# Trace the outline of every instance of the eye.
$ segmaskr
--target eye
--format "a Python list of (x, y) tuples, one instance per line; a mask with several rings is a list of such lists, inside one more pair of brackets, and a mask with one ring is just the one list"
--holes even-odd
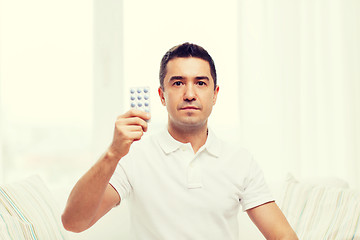
[(199, 81), (196, 83), (200, 86), (206, 86), (206, 83), (203, 81)]
[(172, 84), (175, 86), (181, 86), (182, 84), (182, 82), (181, 81), (177, 81)]

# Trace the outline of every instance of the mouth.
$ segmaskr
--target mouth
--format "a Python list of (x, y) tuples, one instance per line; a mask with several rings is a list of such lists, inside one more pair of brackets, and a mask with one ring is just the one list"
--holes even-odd
[(200, 108), (193, 106), (187, 106), (180, 108), (180, 110), (200, 110)]

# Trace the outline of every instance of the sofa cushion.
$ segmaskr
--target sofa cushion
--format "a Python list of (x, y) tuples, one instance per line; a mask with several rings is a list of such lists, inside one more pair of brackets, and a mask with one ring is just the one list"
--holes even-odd
[(360, 192), (350, 189), (305, 183), (300, 183), (293, 177), (289, 175), (281, 199), (281, 208), (290, 223), (298, 235), (299, 239), (337, 239), (341, 240), (352, 239), (360, 239)]
[[(3, 240), (11, 240), (20, 239), (20, 240), (24, 239), (28, 236), (33, 236), (34, 229), (31, 223), (22, 221), (17, 218), (5, 213), (5, 214), (0, 213), (0, 239)], [(35, 238), (30, 238), (28, 237), (28, 239), (33, 239)]]
[(51, 193), (39, 176), (33, 176), (19, 182), (3, 185), (5, 186), (0, 186), (0, 239), (13, 239), (20, 240), (24, 239), (49, 240), (62, 240), (67, 239), (66, 233), (61, 224), (59, 211)]

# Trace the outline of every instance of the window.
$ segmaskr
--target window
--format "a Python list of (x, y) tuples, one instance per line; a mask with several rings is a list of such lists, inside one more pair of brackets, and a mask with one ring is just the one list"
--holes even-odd
[(30, 1), (1, 1), (0, 47), (1, 115), (3, 149), (2, 168), (6, 180), (17, 179), (33, 173), (41, 174), (48, 179), (58, 178), (60, 174), (67, 173), (78, 165), (83, 164), (91, 143), (92, 121), (92, 5), (86, 1)]

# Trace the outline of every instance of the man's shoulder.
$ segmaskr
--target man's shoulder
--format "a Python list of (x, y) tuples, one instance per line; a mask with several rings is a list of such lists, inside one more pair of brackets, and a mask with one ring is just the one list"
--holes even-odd
[(236, 141), (228, 142), (230, 141), (225, 141), (224, 144), (224, 152), (235, 156), (239, 159), (249, 159), (249, 160), (253, 158), (252, 155), (252, 153), (245, 147), (244, 147), (240, 141)]

